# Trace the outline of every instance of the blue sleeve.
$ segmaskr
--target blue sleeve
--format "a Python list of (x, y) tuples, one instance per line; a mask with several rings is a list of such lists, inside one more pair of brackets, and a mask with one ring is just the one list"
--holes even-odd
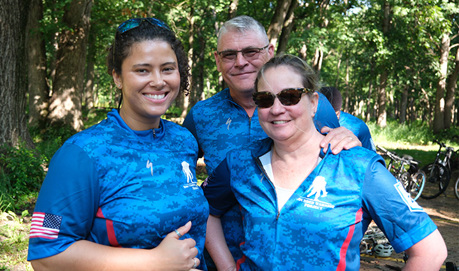
[(332, 128), (335, 128), (340, 127), (338, 119), (334, 110), (332, 106), (328, 100), (322, 93), (318, 92), (319, 97), (317, 110), (315, 115), (314, 118), (314, 122), (316, 129), (320, 132), (321, 129), (325, 126)]
[(370, 131), (367, 125), (362, 121), (360, 127), (360, 131), (358, 137), (362, 144), (362, 147), (376, 152), (376, 148), (374, 143), (372, 139)]
[[(86, 239), (90, 233), (92, 225), (98, 209), (99, 201), (99, 185), (96, 170), (93, 162), (81, 148), (75, 145), (66, 143), (58, 150), (51, 160), (48, 172), (41, 188), (34, 211), (29, 239), (28, 260), (32, 260), (49, 257), (62, 252), (76, 241)], [(34, 219), (44, 214), (45, 218), (42, 223), (35, 224)], [(51, 229), (58, 233), (54, 235), (47, 234)], [(52, 225), (47, 224), (48, 221)]]
[(410, 196), (403, 188), (402, 184), (394, 178), (390, 172), (384, 167), (383, 163), (380, 159), (374, 161), (367, 170), (364, 183), (362, 189), (362, 193), (364, 209), (371, 217), (385, 234), (397, 253), (406, 250), (432, 233), (437, 227), (420, 206)]
[(182, 126), (189, 130), (193, 135), (198, 143), (199, 149), (198, 157), (203, 157), (204, 154), (201, 147), (199, 143), (198, 135), (197, 134), (196, 127), (193, 115), (193, 107), (188, 113), (184, 120), (182, 124)]
[(204, 194), (208, 201), (210, 214), (219, 216), (223, 214), (237, 204), (237, 201), (231, 188), (231, 176), (229, 168), (228, 169), (227, 159), (224, 159), (219, 165), (212, 173), (205, 182), (202, 186)]

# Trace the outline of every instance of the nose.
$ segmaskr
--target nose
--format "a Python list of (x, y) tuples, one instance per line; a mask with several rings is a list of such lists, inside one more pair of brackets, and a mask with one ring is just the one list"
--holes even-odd
[(274, 100), (274, 102), (270, 110), (271, 114), (276, 115), (278, 115), (284, 112), (285, 112), (285, 108), (282, 104), (278, 98), (277, 96)]
[(235, 65), (240, 66), (244, 66), (248, 62), (242, 53), (243, 52), (237, 52), (236, 56)]
[(151, 78), (150, 76), (149, 84), (151, 87), (160, 88), (161, 88), (165, 86), (165, 81), (164, 81), (162, 76), (160, 72), (153, 72)]

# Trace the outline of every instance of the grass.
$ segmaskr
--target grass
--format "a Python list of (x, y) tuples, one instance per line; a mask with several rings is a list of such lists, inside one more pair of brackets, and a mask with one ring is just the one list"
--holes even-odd
[[(455, 139), (459, 134), (459, 129), (456, 128), (446, 132), (440, 136), (434, 136), (427, 126), (421, 123), (416, 123), (409, 125), (401, 125), (395, 122), (389, 122), (386, 128), (379, 128), (375, 123), (368, 123), (375, 144), (382, 146), (387, 149), (400, 155), (407, 154), (421, 162), (421, 166), (425, 165), (433, 161), (439, 146), (431, 142), (436, 138), (448, 145), (459, 151), (459, 140)], [(32, 270), (31, 265), (26, 260), (27, 256), (28, 236), (32, 209), (28, 208), (29, 211), (26, 210), (19, 214), (11, 212), (0, 212), (0, 270)], [(46, 136), (41, 132), (36, 132), (35, 141), (38, 149), (50, 159), (52, 155), (71, 133), (67, 131), (47, 131)], [(85, 120), (85, 126), (87, 127), (98, 122), (106, 116), (106, 110), (97, 110), (90, 112)], [(198, 161), (197, 178), (200, 184), (207, 177), (202, 160)]]
[(19, 216), (12, 212), (6, 213), (4, 212), (0, 214), (0, 270), (33, 270), (31, 266), (27, 261), (28, 235), (30, 228), (30, 224), (25, 221), (24, 219), (28, 220), (29, 217), (27, 213), (24, 213), (24, 216)]

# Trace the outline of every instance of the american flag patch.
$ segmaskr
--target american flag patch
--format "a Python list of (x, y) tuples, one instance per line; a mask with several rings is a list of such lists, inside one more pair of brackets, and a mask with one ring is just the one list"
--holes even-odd
[(62, 220), (62, 216), (39, 212), (34, 212), (32, 217), (31, 228), (29, 238), (36, 238), (57, 239), (59, 231)]

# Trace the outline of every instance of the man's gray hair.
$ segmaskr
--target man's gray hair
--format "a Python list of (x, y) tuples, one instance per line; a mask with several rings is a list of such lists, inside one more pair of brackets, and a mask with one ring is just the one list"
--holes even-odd
[(231, 19), (225, 22), (221, 27), (218, 32), (217, 47), (220, 42), (220, 39), (222, 35), (228, 32), (232, 31), (236, 31), (242, 33), (248, 31), (252, 31), (259, 32), (268, 44), (269, 40), (265, 29), (262, 24), (253, 18), (245, 15), (241, 15)]

